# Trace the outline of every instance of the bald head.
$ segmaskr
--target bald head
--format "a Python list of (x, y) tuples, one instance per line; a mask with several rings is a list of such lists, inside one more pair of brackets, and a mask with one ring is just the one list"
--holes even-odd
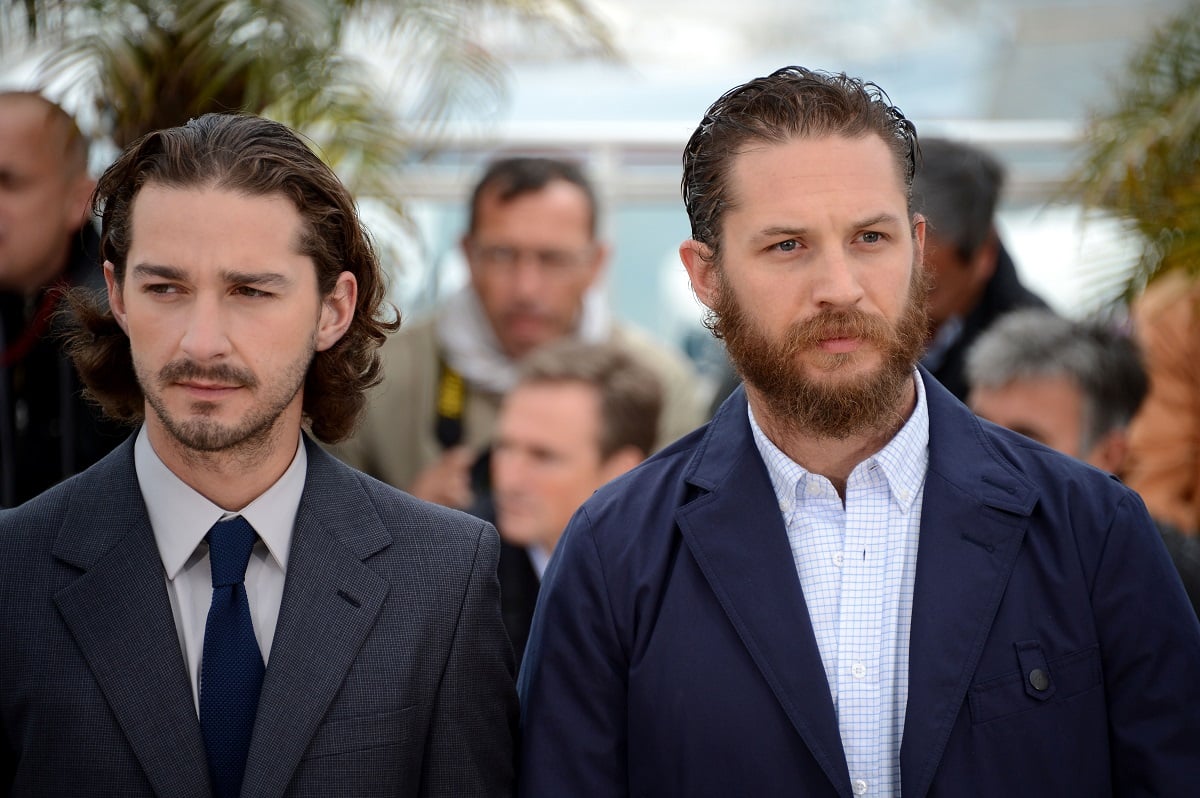
[(72, 118), (56, 104), (33, 92), (0, 92), (0, 290), (29, 293), (54, 281), (67, 266), (73, 238), (88, 217), (88, 204), (94, 183), (87, 172), (87, 142)]

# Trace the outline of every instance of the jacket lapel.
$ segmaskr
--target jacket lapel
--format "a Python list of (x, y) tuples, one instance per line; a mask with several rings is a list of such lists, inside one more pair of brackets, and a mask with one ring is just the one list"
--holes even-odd
[(1039, 496), (1035, 487), (1014, 471), (1001, 465), (996, 454), (981, 445), (980, 422), (942, 387), (924, 373), (930, 413), (929, 469), (926, 478), (911, 625), (908, 704), (901, 753), (902, 791), (905, 796), (924, 796), (929, 788), (970, 683), (1021, 546), (1029, 516)]
[(162, 564), (134, 473), (132, 439), (80, 478), (53, 552), (59, 559), (83, 571), (81, 576), (54, 596), (60, 612), (156, 794), (176, 796), (211, 796), (205, 755), (191, 689), (165, 584)]
[(307, 439), (308, 469), (305, 490), (297, 515), (281, 607), (260, 699), (243, 785), (243, 796), (281, 796), (376, 620), (390, 586), (362, 562), (388, 545), (392, 539), (354, 473)]
[(735, 629), (790, 720), (833, 785), (844, 795), (850, 794), (849, 776), (828, 684), (773, 488), (753, 440), (747, 417), (745, 394), (740, 388), (718, 411), (688, 474), (688, 483), (700, 489), (700, 496), (677, 510), (676, 519), (684, 538)]

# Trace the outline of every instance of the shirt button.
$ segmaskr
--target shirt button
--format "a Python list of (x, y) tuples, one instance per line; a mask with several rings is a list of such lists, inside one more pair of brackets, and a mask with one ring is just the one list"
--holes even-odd
[(864, 664), (860, 662), (852, 663), (851, 672), (854, 678), (861, 679), (865, 677), (866, 673), (866, 668)]
[(791, 512), (791, 503), (785, 500), (780, 502), (779, 506), (781, 510), (785, 514)]
[(833, 564), (839, 568), (843, 567), (844, 561), (844, 554), (841, 552), (837, 552), (832, 555)]
[(808, 480), (805, 489), (807, 495), (812, 496), (818, 496), (822, 491), (821, 485), (816, 480)]
[(868, 785), (866, 781), (862, 779), (855, 779), (852, 784), (853, 791), (855, 795), (865, 795), (868, 790)]

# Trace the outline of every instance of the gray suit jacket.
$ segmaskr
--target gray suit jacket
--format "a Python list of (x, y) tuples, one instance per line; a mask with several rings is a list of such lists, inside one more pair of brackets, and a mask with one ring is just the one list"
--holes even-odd
[[(504, 795), (511, 791), (516, 712), (512, 656), (501, 620), (496, 575), (498, 539), (490, 525), (463, 514), (423, 503), (348, 468), (306, 439), (309, 473), (296, 521), (285, 588), (248, 758), (242, 796)], [(95, 466), (22, 506), (0, 513), (0, 795), (211, 796), (203, 744), (158, 552), (137, 483), (131, 439)]]

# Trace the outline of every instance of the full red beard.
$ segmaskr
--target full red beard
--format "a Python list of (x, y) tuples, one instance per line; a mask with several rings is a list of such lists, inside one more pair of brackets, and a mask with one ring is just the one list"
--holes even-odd
[[(731, 361), (742, 379), (759, 394), (777, 423), (785, 424), (798, 433), (839, 440), (864, 433), (897, 429), (904, 420), (906, 388), (925, 345), (927, 326), (927, 299), (929, 282), (920, 263), (914, 262), (905, 308), (894, 326), (882, 317), (856, 309), (822, 311), (814, 317), (793, 324), (780, 339), (763, 333), (746, 313), (718, 264), (718, 290), (712, 309), (715, 316), (711, 326), (715, 335), (724, 340)], [(840, 378), (837, 371), (862, 353), (829, 354), (818, 350), (819, 342), (832, 338), (855, 338), (882, 354), (880, 367), (859, 376)], [(811, 378), (804, 372), (810, 368), (825, 372), (825, 378)], [(807, 367), (799, 358), (806, 353)]]

